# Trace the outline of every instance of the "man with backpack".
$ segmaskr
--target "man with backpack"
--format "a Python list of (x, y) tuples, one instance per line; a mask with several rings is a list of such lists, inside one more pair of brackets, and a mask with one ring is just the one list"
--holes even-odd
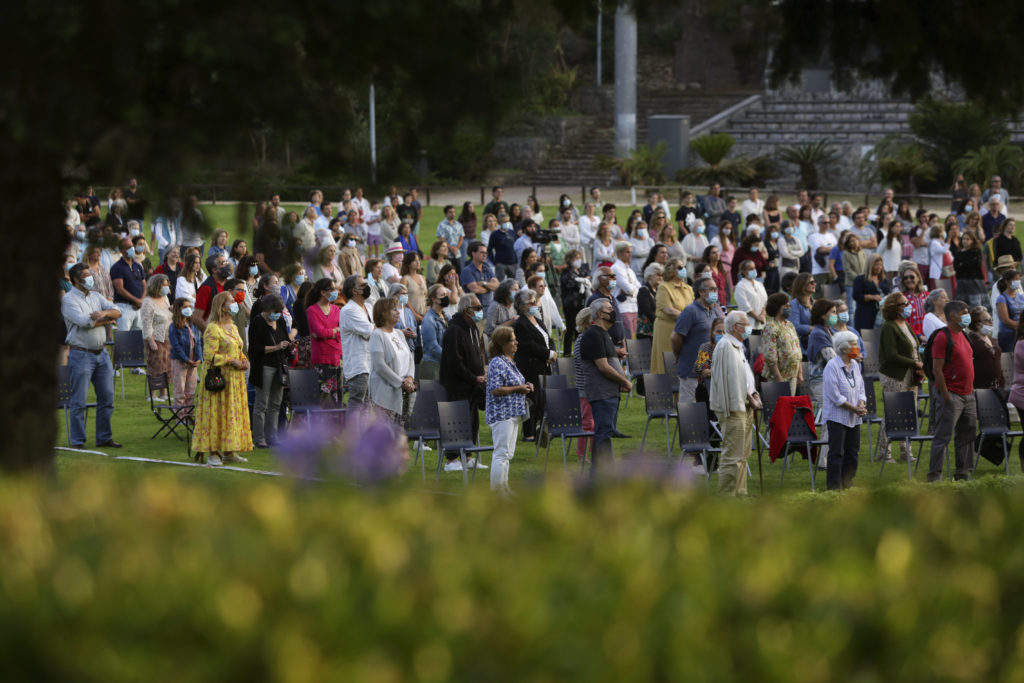
[(970, 316), (967, 304), (961, 301), (949, 301), (944, 308), (948, 327), (937, 329), (928, 341), (926, 354), (933, 376), (932, 392), (934, 404), (934, 438), (932, 442), (928, 476), (928, 482), (940, 481), (948, 443), (955, 438), (955, 480), (963, 480), (968, 478), (974, 452), (973, 447), (977, 429), (977, 410), (973, 393), (974, 371), (972, 348), (963, 331), (970, 326)]

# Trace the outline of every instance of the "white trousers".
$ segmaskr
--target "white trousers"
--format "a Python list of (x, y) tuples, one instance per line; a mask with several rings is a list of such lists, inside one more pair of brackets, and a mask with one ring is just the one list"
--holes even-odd
[(519, 425), (522, 420), (521, 416), (496, 422), (490, 425), (493, 445), (494, 447), (491, 465), (490, 480), (490, 486), (493, 491), (505, 490), (509, 488), (508, 481), (510, 461), (514, 456)]

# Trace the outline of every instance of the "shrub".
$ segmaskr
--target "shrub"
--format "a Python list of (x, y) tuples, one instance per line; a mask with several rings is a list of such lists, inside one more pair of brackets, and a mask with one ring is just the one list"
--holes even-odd
[(828, 138), (816, 142), (799, 144), (785, 147), (779, 150), (779, 157), (782, 161), (797, 165), (800, 172), (802, 187), (811, 190), (817, 189), (819, 185), (819, 172), (820, 168), (836, 161), (839, 157), (839, 152), (829, 145)]
[(735, 139), (727, 133), (713, 133), (696, 137), (690, 141), (690, 147), (708, 166), (715, 167), (720, 165), (735, 144)]
[(1012, 187), (1019, 178), (1024, 167), (1024, 153), (1019, 146), (1012, 143), (1007, 138), (994, 144), (983, 146), (979, 149), (968, 152), (954, 163), (953, 171), (982, 184), (984, 186), (993, 175), (1002, 175), (1008, 186)]
[[(992, 116), (984, 109), (972, 103), (960, 103), (941, 100), (928, 99), (918, 103), (908, 118), (910, 128), (917, 140), (923, 147), (924, 158), (933, 163), (940, 172), (944, 173), (950, 170), (955, 162), (973, 150), (977, 150), (984, 146), (995, 144), (1009, 136), (1005, 121)], [(943, 177), (939, 184), (945, 187), (947, 181)]]
[(625, 186), (661, 184), (665, 181), (661, 159), (667, 148), (667, 143), (663, 141), (658, 143), (653, 149), (646, 145), (639, 146), (630, 156), (622, 158), (614, 158), (603, 155), (599, 155), (594, 162), (594, 168), (601, 170), (613, 170), (618, 174), (620, 183)]
[(245, 482), (223, 488), (152, 474), (122, 479), (88, 474), (60, 486), (0, 480), (0, 628), (5, 640), (0, 665), (5, 680), (177, 680), (587, 680), (822, 681), (835, 680), (1007, 680), (1020, 676), (1018, 638), (1024, 556), (1016, 523), (1024, 514), (1019, 478), (886, 488), (877, 493), (807, 494), (784, 501), (727, 501), (636, 485), (579, 496), (555, 486), (505, 505), (489, 496), (433, 496), (417, 492), (368, 492), (331, 486), (293, 491), (277, 482)]

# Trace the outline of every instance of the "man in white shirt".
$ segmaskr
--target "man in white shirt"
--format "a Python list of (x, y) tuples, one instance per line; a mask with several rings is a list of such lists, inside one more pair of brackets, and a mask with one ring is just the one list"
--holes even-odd
[(746, 463), (751, 451), (755, 410), (761, 408), (761, 401), (755, 386), (753, 373), (745, 357), (743, 343), (751, 333), (752, 327), (746, 314), (740, 311), (733, 311), (725, 318), (725, 333), (720, 343), (716, 345), (712, 358), (712, 372), (709, 395), (711, 408), (719, 419), (723, 434), (719, 473), (719, 493), (732, 496), (747, 494), (746, 477)]
[(370, 289), (364, 278), (358, 275), (352, 275), (343, 280), (342, 293), (348, 301), (341, 309), (339, 320), (343, 357), (343, 373), (348, 391), (348, 407), (351, 409), (369, 405), (368, 380), (370, 368), (369, 340), (374, 328), (371, 316), (365, 305), (365, 301), (369, 297)]
[(823, 214), (818, 221), (818, 232), (809, 236), (808, 243), (812, 256), (812, 278), (820, 285), (826, 284), (831, 280), (831, 276), (827, 261), (829, 253), (838, 244), (835, 236), (830, 230), (831, 224), (829, 216)]
[(323, 201), (320, 206), (320, 214), (313, 223), (314, 231), (322, 228), (325, 229), (329, 228), (330, 222), (332, 218), (332, 206), (330, 201)]
[(636, 332), (638, 307), (637, 300), (640, 284), (636, 275), (631, 266), (632, 246), (629, 242), (621, 241), (615, 244), (616, 260), (611, 267), (615, 275), (616, 287), (612, 294), (616, 299), (621, 317), (628, 339), (635, 339)]
[(365, 218), (365, 216), (371, 209), (370, 203), (363, 195), (363, 190), (361, 187), (357, 187), (352, 201), (358, 205), (358, 209), (360, 216)]
[(759, 190), (755, 187), (751, 187), (748, 194), (748, 198), (743, 201), (741, 205), (741, 215), (745, 218), (752, 214), (756, 215), (762, 223), (766, 222), (764, 215), (764, 201), (759, 198)]

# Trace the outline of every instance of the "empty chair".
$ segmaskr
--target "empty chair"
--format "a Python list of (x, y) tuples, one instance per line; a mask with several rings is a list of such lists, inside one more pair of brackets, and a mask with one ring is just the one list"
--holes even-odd
[[(539, 378), (541, 391), (545, 391), (548, 389), (560, 390), (565, 389), (570, 389), (567, 375), (541, 375)], [(538, 435), (543, 434), (547, 421), (547, 410), (545, 410), (541, 417), (538, 427)], [(541, 438), (535, 438), (535, 457), (539, 452)]]
[(862, 376), (866, 379), (870, 377), (877, 379), (880, 371), (879, 368), (880, 363), (879, 359), (878, 342), (864, 340), (864, 348), (865, 352), (862, 364)]
[(418, 391), (419, 393), (428, 392), (432, 392), (437, 401), (448, 401), (448, 396), (447, 391), (440, 381), (436, 380), (419, 380)]
[(679, 434), (680, 456), (690, 453), (697, 453), (704, 468), (706, 485), (709, 485), (711, 474), (718, 464), (712, 465), (711, 457), (713, 454), (717, 462), (717, 454), (721, 452), (721, 448), (713, 447), (710, 440), (710, 422), (707, 404), (699, 402), (678, 405), (677, 423)]
[(649, 423), (654, 419), (662, 419), (665, 427), (667, 455), (670, 455), (672, 437), (670, 431), (670, 419), (677, 418), (676, 403), (672, 390), (673, 381), (670, 376), (662, 374), (645, 374), (643, 378), (645, 389), (645, 405), (647, 417), (641, 442), (641, 449), (644, 449)]
[(843, 287), (838, 283), (829, 283), (817, 288), (818, 296), (815, 298), (823, 298), (831, 300), (835, 300), (844, 297)]
[(129, 330), (114, 332), (113, 366), (120, 371), (123, 400), (125, 397), (125, 368), (144, 368), (146, 363), (143, 338), (141, 330)]
[[(827, 439), (818, 439), (816, 434), (807, 423), (806, 417), (811, 411), (804, 407), (797, 407), (792, 417), (787, 433), (787, 439), (782, 458), (782, 472), (780, 476), (780, 484), (783, 479), (788, 465), (788, 461), (791, 450), (803, 449), (808, 460), (811, 482), (811, 490), (816, 491), (816, 480), (817, 466), (811, 455), (811, 447), (818, 447), (827, 445)], [(792, 449), (795, 445), (798, 449)]]
[(576, 388), (575, 367), (574, 359), (570, 357), (559, 357), (556, 362), (555, 369), (555, 373), (559, 375), (565, 375), (568, 379), (568, 384), (570, 388)]
[[(436, 479), (440, 478), (445, 452), (458, 451), (462, 466), (463, 484), (468, 485), (467, 473), (467, 454), (490, 451), (494, 450), (492, 446), (477, 446), (473, 439), (471, 414), (468, 400), (449, 402), (437, 402), (440, 438)], [(476, 469), (474, 466), (473, 471), (474, 481)]]
[[(910, 391), (904, 392), (883, 392), (883, 398), (884, 422), (886, 434), (890, 442), (895, 441), (901, 441), (905, 443), (907, 455), (907, 470), (908, 480), (913, 479), (916, 468), (912, 470), (910, 453), (911, 449), (911, 442), (919, 442), (918, 462), (924, 442), (932, 440), (932, 435), (920, 435), (919, 430), (918, 417), (914, 393)], [(879, 477), (883, 474), (886, 461), (882, 456)], [(876, 443), (876, 450), (880, 442), (880, 437)]]
[[(869, 459), (873, 462), (875, 452), (871, 445), (871, 429), (873, 424), (882, 425), (883, 419), (877, 415), (876, 394), (875, 395), (877, 378), (873, 376), (864, 376), (865, 391), (866, 397), (866, 407), (867, 413), (862, 419), (863, 423), (867, 426), (867, 443), (869, 455)], [(878, 439), (881, 435), (880, 431)]]
[[(72, 392), (72, 385), (70, 373), (70, 367), (66, 365), (58, 366), (58, 380), (57, 391), (58, 397), (57, 404), (57, 408), (62, 410), (64, 414), (66, 441), (68, 447), (71, 447), (70, 434), (70, 416)], [(98, 405), (95, 403), (85, 403), (84, 422), (88, 424), (88, 412), (90, 408), (94, 408)]]
[(632, 378), (640, 377), (651, 372), (651, 357), (652, 341), (649, 339), (632, 340), (626, 339), (627, 358), (629, 369), (629, 376)]
[(155, 398), (156, 393), (163, 392), (174, 393), (169, 387), (168, 373), (153, 376), (147, 375), (147, 388), (151, 411), (161, 424), (160, 428), (151, 436), (152, 440), (163, 433), (164, 439), (172, 433), (181, 440), (181, 435), (176, 431), (179, 426), (188, 431), (189, 427), (186, 419), (192, 415), (192, 406), (174, 406), (158, 403)]
[[(582, 415), (578, 390), (571, 388), (559, 389), (549, 388), (545, 390), (546, 408), (545, 418), (549, 430), (550, 438), (559, 437), (561, 441), (561, 448), (563, 459), (563, 468), (567, 470), (567, 459), (568, 447), (573, 439), (589, 438), (594, 436), (594, 432), (584, 430), (582, 426)], [(550, 439), (549, 439), (545, 457), (545, 471), (547, 467), (550, 450)]]
[(439, 420), (436, 396), (432, 390), (425, 391), (421, 389), (418, 393), (411, 413), (407, 421), (405, 431), (408, 440), (417, 442), (416, 455), (413, 465), (418, 461), (421, 466), (421, 476), (425, 482), (425, 465), (423, 457), (424, 441), (434, 441), (436, 446), (440, 436)]
[(1009, 456), (1009, 451), (1013, 438), (1023, 436), (1024, 432), (1018, 431), (1012, 431), (1008, 411), (1005, 403), (995, 390), (974, 390), (977, 409), (979, 436), (976, 450), (979, 454), (973, 469), (976, 471), (981, 459), (980, 454), (986, 440), (994, 438), (1001, 441), (1003, 453), (1003, 462), (1006, 474), (1010, 475)]
[(318, 384), (315, 370), (311, 368), (303, 369), (293, 369), (288, 370), (290, 399), (293, 416), (302, 412), (311, 420), (313, 415), (333, 415), (344, 416), (346, 408), (323, 408), (320, 404), (321, 393)]
[(857, 331), (866, 345), (869, 341), (877, 344), (879, 337), (879, 329), (872, 328), (870, 329), (861, 329)]

